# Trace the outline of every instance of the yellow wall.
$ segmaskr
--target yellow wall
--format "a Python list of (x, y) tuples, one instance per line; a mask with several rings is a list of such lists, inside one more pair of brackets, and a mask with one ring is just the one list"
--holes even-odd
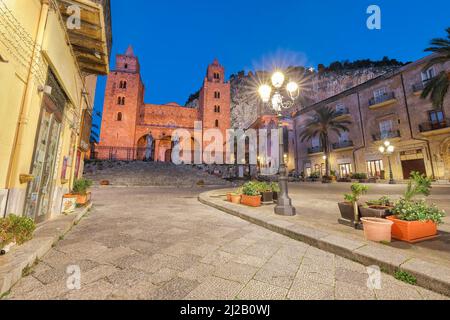
[[(36, 136), (38, 132), (43, 94), (39, 92), (38, 85), (43, 83), (34, 78), (27, 84), (28, 74), (31, 69), (26, 67), (22, 61), (10, 53), (11, 48), (6, 48), (0, 40), (0, 53), (9, 63), (0, 63), (0, 129), (0, 190), (9, 189), (10, 196), (7, 207), (18, 214), (23, 205), (27, 184), (20, 184), (19, 175), (31, 173)], [(54, 172), (54, 182), (59, 196), (62, 192), (67, 192), (70, 184), (61, 185), (61, 171), (63, 163), (65, 157), (71, 157), (66, 177), (72, 183), (75, 166), (79, 129), (83, 109), (88, 107), (86, 100), (82, 98), (83, 80), (80, 75), (75, 59), (66, 40), (66, 34), (56, 12), (51, 9), (46, 17), (45, 28), (41, 44), (42, 62), (44, 69), (48, 66), (52, 69), (70, 101), (66, 108), (61, 131), (56, 165)], [(32, 39), (36, 40), (42, 5), (40, 0), (1, 0), (0, 5), (6, 4), (16, 18)], [(89, 95), (88, 103), (92, 105), (96, 82), (96, 76), (90, 76), (87, 87)], [(19, 125), (21, 118), (23, 123), (22, 130), (22, 139), (18, 139)], [(24, 99), (27, 86), (30, 93), (29, 99)], [(21, 117), (21, 110), (27, 111)], [(25, 63), (29, 65), (30, 60)]]

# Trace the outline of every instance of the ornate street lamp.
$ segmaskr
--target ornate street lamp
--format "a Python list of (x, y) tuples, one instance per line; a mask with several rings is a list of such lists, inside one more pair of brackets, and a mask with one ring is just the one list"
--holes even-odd
[(391, 145), (390, 141), (385, 141), (384, 144), (384, 146), (380, 146), (379, 150), (382, 154), (387, 156), (388, 157), (389, 165), (389, 169), (390, 179), (389, 184), (395, 184), (394, 178), (393, 175), (391, 159), (391, 155), (394, 153), (395, 149), (396, 148), (392, 145)]
[[(294, 104), (295, 101), (299, 96), (300, 91), (299, 86), (296, 82), (289, 82), (286, 86), (286, 90), (290, 100), (286, 101), (280, 91), (285, 81), (285, 76), (281, 71), (276, 71), (271, 78), (272, 86), (265, 84), (261, 85), (259, 89), (259, 95), (264, 103), (271, 103), (272, 108), (276, 111), (278, 116), (279, 134), (280, 139), (279, 144), (280, 147), (279, 152), (280, 165), (279, 174), (279, 181), (280, 193), (278, 197), (278, 202), (274, 212), (279, 215), (290, 216), (296, 215), (296, 210), (292, 205), (292, 201), (288, 195), (288, 181), (287, 170), (284, 153), (284, 141), (283, 136), (284, 132), (282, 122), (283, 117), (282, 110), (291, 108)], [(273, 87), (275, 89), (272, 96)]]

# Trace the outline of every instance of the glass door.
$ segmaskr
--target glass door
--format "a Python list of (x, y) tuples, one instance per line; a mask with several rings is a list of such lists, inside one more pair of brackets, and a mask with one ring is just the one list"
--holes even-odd
[(54, 184), (54, 167), (57, 152), (61, 127), (60, 122), (55, 118), (54, 114), (43, 108), (41, 121), (34, 159), (32, 171), (32, 175), (36, 178), (30, 185), (27, 194), (26, 215), (34, 220), (38, 223), (47, 220), (51, 212), (50, 207)]

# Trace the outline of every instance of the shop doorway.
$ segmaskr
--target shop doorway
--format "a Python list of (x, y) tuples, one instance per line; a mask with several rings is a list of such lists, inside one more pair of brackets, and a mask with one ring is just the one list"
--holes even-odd
[(425, 163), (423, 159), (419, 159), (417, 160), (403, 160), (402, 162), (403, 176), (405, 180), (407, 180), (411, 177), (411, 173), (414, 172), (418, 172), (421, 174), (426, 175), (426, 170)]

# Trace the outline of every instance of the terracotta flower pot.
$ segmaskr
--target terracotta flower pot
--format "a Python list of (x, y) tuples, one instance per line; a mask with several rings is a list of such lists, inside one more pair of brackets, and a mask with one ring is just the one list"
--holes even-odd
[(378, 242), (391, 242), (392, 238), (392, 228), (393, 222), (389, 220), (378, 218), (367, 217), (360, 220), (363, 222), (364, 232), (366, 240)]
[(392, 233), (392, 237), (395, 239), (411, 243), (415, 243), (433, 238), (438, 234), (437, 228), (437, 224), (431, 221), (426, 222), (416, 221), (404, 221), (399, 219), (395, 216), (391, 216), (386, 218), (393, 222)]
[(227, 193), (226, 197), (227, 195), (227, 200), (228, 202), (232, 202), (232, 193)]
[(100, 185), (103, 186), (109, 186), (110, 184), (111, 183), (107, 180), (102, 180), (101, 182), (100, 180)]
[(77, 205), (84, 206), (90, 201), (91, 197), (91, 193), (89, 192), (85, 193), (87, 194), (81, 195), (76, 195), (77, 197)]
[(242, 195), (241, 203), (248, 206), (253, 207), (260, 207), (261, 205), (261, 197), (260, 195), (256, 196), (252, 196)]
[(241, 195), (231, 195), (231, 202), (235, 204), (240, 204), (241, 202)]

